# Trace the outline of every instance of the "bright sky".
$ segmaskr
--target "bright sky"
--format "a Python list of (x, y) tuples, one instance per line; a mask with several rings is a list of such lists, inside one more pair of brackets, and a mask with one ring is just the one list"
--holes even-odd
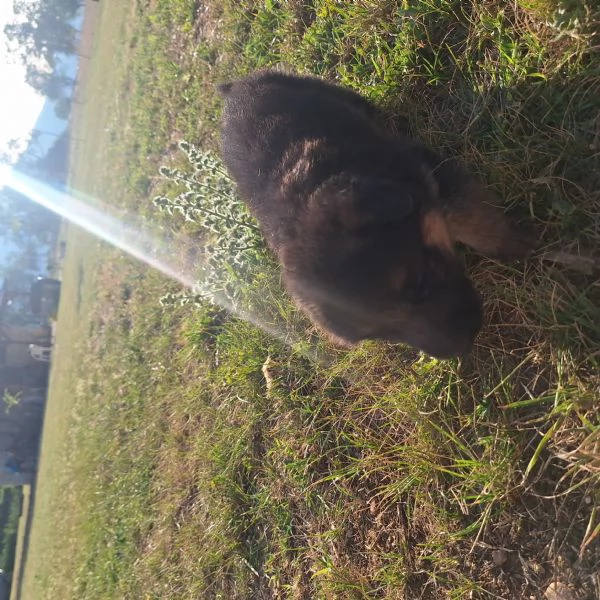
[(1, 91), (0, 96), (0, 152), (6, 149), (7, 142), (14, 138), (25, 138), (36, 122), (45, 100), (42, 96), (38, 94), (29, 86), (25, 82), (25, 70), (17, 57), (9, 54), (6, 49), (6, 38), (3, 31), (6, 24), (14, 22), (13, 4), (12, 0), (0, 0), (0, 87)]

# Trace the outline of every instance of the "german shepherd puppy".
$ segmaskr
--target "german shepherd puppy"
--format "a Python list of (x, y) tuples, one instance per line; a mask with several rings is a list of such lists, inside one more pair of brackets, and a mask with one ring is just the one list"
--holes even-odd
[(482, 303), (455, 252), (455, 242), (461, 242), (488, 256), (512, 260), (525, 257), (531, 247), (527, 238), (514, 230), (502, 211), (492, 206), (495, 197), (456, 164), (443, 159), (416, 141), (390, 134), (378, 124), (376, 107), (354, 92), (314, 78), (267, 71), (219, 87), (226, 101), (222, 121), (222, 158), (282, 266), (285, 285), (299, 306), (337, 343), (349, 347), (366, 338), (406, 343), (436, 357), (447, 358), (467, 353), (482, 325)]

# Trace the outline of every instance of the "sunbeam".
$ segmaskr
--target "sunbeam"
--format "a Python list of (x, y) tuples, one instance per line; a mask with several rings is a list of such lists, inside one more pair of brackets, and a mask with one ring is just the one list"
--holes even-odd
[[(193, 291), (197, 284), (197, 265), (185, 264), (186, 249), (191, 247), (193, 242), (177, 238), (178, 249), (173, 247), (173, 240), (167, 240), (164, 234), (159, 228), (130, 215), (116, 216), (114, 209), (94, 198), (86, 198), (84, 194), (76, 192), (72, 194), (49, 185), (9, 167), (0, 165), (0, 189), (4, 186), (9, 187), (26, 197), (155, 269)], [(293, 346), (300, 341), (300, 337), (290, 329), (270, 323), (266, 317), (232, 304), (223, 294), (215, 294), (209, 299), (216, 304), (260, 328), (275, 338), (289, 346)], [(302, 352), (314, 360), (318, 360), (316, 349)]]

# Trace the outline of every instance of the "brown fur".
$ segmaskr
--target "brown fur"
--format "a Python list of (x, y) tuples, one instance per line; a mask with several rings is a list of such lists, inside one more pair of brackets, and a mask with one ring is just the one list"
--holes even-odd
[(423, 241), (427, 246), (439, 248), (441, 251), (454, 254), (454, 245), (456, 241), (460, 241), (452, 233), (448, 219), (444, 215), (440, 210), (434, 209), (425, 213), (421, 221), (421, 226)]
[(498, 202), (491, 193), (475, 181), (467, 181), (463, 187), (448, 213), (448, 224), (454, 241), (462, 243), (485, 255), (509, 261), (521, 259), (529, 253), (532, 247), (531, 236), (523, 231), (516, 229), (503, 212), (492, 204)]

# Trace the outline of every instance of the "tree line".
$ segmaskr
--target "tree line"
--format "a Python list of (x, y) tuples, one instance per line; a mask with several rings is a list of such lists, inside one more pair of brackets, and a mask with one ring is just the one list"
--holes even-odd
[[(15, 22), (7, 24), (4, 28), (6, 48), (15, 62), (20, 61), (25, 68), (26, 82), (42, 95), (55, 102), (54, 109), (59, 118), (67, 119), (69, 115), (74, 81), (72, 75), (65, 70), (65, 59), (78, 53), (79, 33), (77, 24), (83, 0), (0, 0), (13, 2), (13, 9), (16, 16)], [(57, 233), (59, 223), (58, 217), (10, 188), (0, 186), (0, 243), (3, 247), (0, 278), (7, 277), (13, 280), (28, 280), (39, 271), (38, 249), (49, 243), (48, 235)], [(13, 165), (21, 171), (54, 183), (63, 183), (66, 177), (68, 155), (69, 131), (57, 136), (49, 151), (41, 145), (36, 151), (38, 140), (48, 132), (33, 130), (27, 140), (11, 140), (4, 151), (0, 151), (0, 162)], [(20, 152), (24, 144), (27, 148), (27, 152)]]
[(13, 0), (13, 8), (17, 18), (16, 22), (7, 24), (4, 28), (8, 51), (25, 65), (27, 83), (41, 94), (56, 102), (56, 110), (58, 118), (67, 118), (71, 99), (71, 91), (75, 80), (64, 69), (64, 58), (77, 55), (79, 31), (75, 25), (82, 5), (82, 0), (40, 0), (33, 2), (26, 0)]

